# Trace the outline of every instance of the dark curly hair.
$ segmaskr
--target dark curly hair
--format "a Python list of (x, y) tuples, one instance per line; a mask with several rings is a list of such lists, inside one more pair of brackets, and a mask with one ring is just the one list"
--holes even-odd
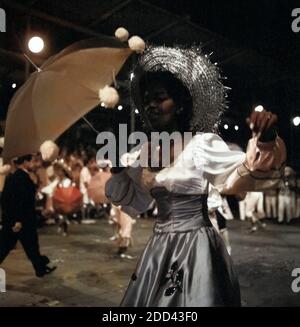
[(22, 156), (15, 159), (14, 162), (16, 165), (20, 165), (24, 163), (26, 161), (31, 161), (33, 157), (31, 154), (27, 154), (27, 155)]

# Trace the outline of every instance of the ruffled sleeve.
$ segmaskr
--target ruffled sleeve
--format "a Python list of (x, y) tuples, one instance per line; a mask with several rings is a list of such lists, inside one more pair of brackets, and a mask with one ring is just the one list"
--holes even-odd
[(132, 216), (145, 212), (149, 207), (153, 200), (148, 190), (142, 187), (140, 181), (142, 171), (141, 167), (134, 168), (128, 167), (121, 172), (113, 175), (108, 181), (105, 188), (106, 196), (110, 201), (116, 205), (121, 205), (123, 211)]
[(231, 151), (225, 142), (218, 135), (210, 133), (196, 135), (194, 138), (193, 155), (194, 163), (196, 167), (203, 176), (206, 179), (223, 194), (238, 194), (242, 192), (253, 191), (260, 191), (276, 187), (281, 180), (286, 155), (285, 148), (283, 141), (278, 136), (275, 142), (271, 142), (268, 144), (260, 143), (255, 139), (250, 139), (246, 153), (237, 150)]

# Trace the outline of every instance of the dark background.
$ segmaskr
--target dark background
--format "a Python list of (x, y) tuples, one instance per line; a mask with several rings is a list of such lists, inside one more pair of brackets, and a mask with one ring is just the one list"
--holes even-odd
[[(261, 104), (279, 115), (278, 131), (285, 140), (288, 148), (288, 163), (300, 171), (300, 127), (295, 127), (292, 123), (292, 118), (300, 113), (300, 41), (300, 33), (294, 33), (290, 27), (294, 19), (291, 15), (293, 8), (300, 7), (300, 1), (278, 0), (254, 0), (250, 1), (232, 0), (221, 1), (213, 0), (155, 0), (151, 1), (141, 0), (29, 0), (0, 0), (0, 7), (6, 10), (7, 18), (7, 33), (0, 33), (0, 120), (5, 121), (9, 101), (16, 90), (11, 88), (12, 83), (16, 82), (18, 87), (24, 82), (25, 70), (24, 52), (27, 38), (33, 35), (41, 35), (46, 41), (46, 50), (38, 56), (29, 55), (38, 66), (47, 58), (75, 41), (99, 35), (113, 35), (116, 28), (123, 26), (128, 29), (131, 35), (139, 35), (149, 42), (160, 44), (200, 44), (206, 54), (211, 54), (212, 62), (217, 62), (227, 79), (226, 85), (232, 88), (229, 94), (229, 108), (223, 118), (220, 132), (226, 140), (235, 142), (244, 147), (249, 136), (249, 132), (244, 120), (255, 105)], [(122, 111), (97, 108), (86, 116), (98, 130), (113, 128), (117, 121), (129, 122), (129, 99), (125, 97), (121, 100), (126, 108)], [(95, 143), (95, 135), (81, 119), (75, 126), (66, 132), (63, 137), (65, 141), (70, 143), (70, 148), (78, 140)], [(229, 126), (228, 131), (222, 127), (226, 122)], [(234, 130), (235, 124), (239, 125), (239, 131)], [(129, 77), (125, 73), (120, 78), (125, 79)]]

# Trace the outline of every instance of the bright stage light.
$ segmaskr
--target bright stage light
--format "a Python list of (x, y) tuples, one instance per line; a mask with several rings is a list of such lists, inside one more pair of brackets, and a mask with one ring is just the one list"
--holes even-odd
[(294, 126), (299, 126), (300, 124), (300, 117), (298, 116), (297, 116), (293, 118), (293, 122)]
[(44, 42), (42, 38), (37, 36), (34, 36), (29, 40), (28, 45), (29, 50), (34, 53), (40, 53), (44, 48)]
[(239, 126), (237, 125), (235, 125), (234, 128), (237, 132), (239, 130)]
[(224, 129), (227, 130), (228, 130), (229, 127), (228, 124), (224, 124)]

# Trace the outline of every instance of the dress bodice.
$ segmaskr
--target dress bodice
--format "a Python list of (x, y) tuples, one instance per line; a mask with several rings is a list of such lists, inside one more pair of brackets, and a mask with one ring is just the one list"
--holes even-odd
[(177, 194), (170, 192), (165, 187), (156, 187), (151, 190), (152, 197), (156, 200), (158, 212), (157, 222), (155, 226), (155, 232), (177, 232), (190, 230), (205, 226), (212, 226), (208, 217), (207, 202), (207, 195), (183, 194)]

